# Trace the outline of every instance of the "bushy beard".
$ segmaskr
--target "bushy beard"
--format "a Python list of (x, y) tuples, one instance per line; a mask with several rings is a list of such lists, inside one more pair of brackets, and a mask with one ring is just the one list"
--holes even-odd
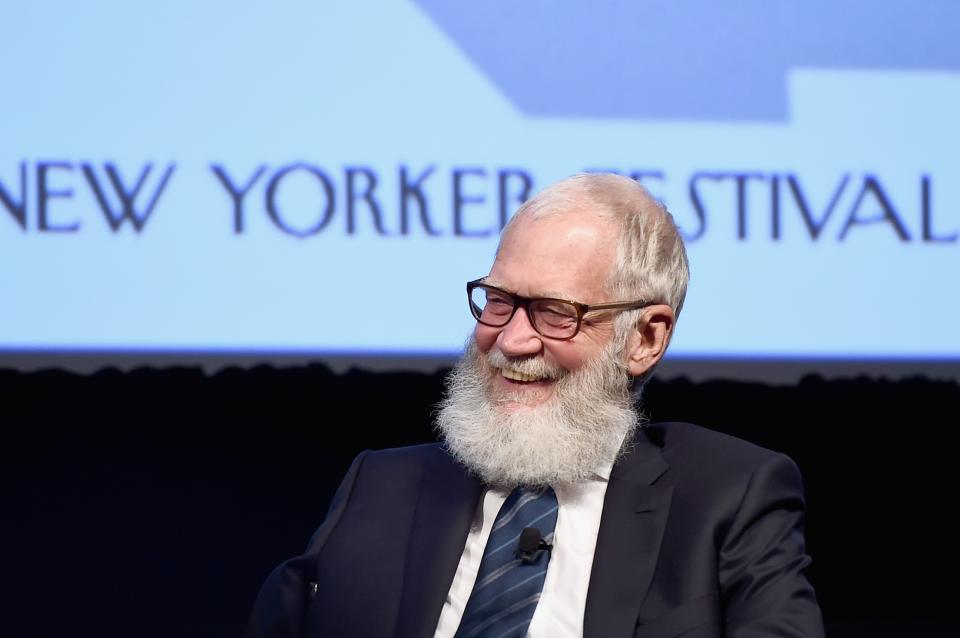
[[(617, 348), (612, 344), (593, 360), (573, 372), (549, 365), (540, 357), (510, 359), (494, 348), (484, 357), (471, 337), (464, 354), (446, 381), (446, 395), (441, 404), (436, 426), (447, 449), (454, 457), (489, 485), (506, 489), (522, 486), (532, 487), (577, 482), (589, 476), (600, 466), (613, 460), (641, 419), (632, 406), (631, 382)], [(523, 405), (523, 400), (529, 398), (529, 391), (514, 393), (499, 387), (500, 368), (505, 368), (554, 380), (553, 394), (537, 405)]]

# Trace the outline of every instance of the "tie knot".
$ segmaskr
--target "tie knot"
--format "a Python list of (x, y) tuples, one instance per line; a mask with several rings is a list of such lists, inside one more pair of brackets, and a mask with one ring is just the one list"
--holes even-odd
[(536, 527), (541, 531), (544, 537), (554, 531), (556, 522), (558, 503), (556, 495), (553, 489), (549, 486), (540, 488), (531, 488), (519, 487), (514, 489), (501, 507), (493, 526), (493, 533), (508, 527), (515, 530), (518, 536), (523, 529), (529, 527)]

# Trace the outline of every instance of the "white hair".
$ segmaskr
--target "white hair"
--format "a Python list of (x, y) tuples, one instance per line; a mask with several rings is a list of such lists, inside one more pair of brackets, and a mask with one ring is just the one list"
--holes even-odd
[(614, 301), (648, 300), (669, 305), (677, 318), (682, 309), (689, 277), (688, 259), (682, 238), (672, 216), (663, 204), (654, 199), (646, 189), (635, 180), (617, 174), (583, 173), (560, 181), (546, 188), (522, 205), (504, 228), (501, 238), (507, 235), (518, 218), (527, 217), (534, 219), (558, 215), (591, 213), (600, 215), (615, 224), (617, 240), (616, 262), (612, 265), (608, 286)]

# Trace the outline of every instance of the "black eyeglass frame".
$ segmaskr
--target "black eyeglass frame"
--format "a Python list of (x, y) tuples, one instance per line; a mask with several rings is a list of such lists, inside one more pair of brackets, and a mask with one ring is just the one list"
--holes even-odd
[[(478, 322), (489, 327), (502, 327), (507, 325), (512, 319), (516, 312), (517, 308), (523, 307), (532, 326), (542, 337), (561, 341), (572, 339), (579, 333), (584, 315), (592, 311), (613, 309), (623, 311), (644, 308), (659, 303), (654, 301), (639, 300), (628, 302), (613, 302), (598, 304), (585, 304), (567, 299), (547, 297), (525, 297), (492, 285), (483, 282), (484, 277), (466, 283), (466, 289), (471, 313)], [(535, 318), (535, 313), (531, 313), (529, 307), (531, 303), (544, 301), (549, 302), (560, 302), (573, 306), (577, 313), (577, 321), (575, 329), (569, 337), (557, 337), (544, 334), (537, 324)], [(480, 288), (492, 290), (502, 294), (511, 299), (513, 303), (512, 311), (502, 323), (491, 323), (481, 319), (482, 311), (473, 303), (472, 293), (475, 288)]]

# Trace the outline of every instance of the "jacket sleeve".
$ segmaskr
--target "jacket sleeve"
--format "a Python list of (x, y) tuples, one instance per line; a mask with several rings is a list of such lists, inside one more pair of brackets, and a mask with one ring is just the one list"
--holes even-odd
[(304, 553), (283, 563), (273, 570), (266, 580), (255, 601), (245, 634), (245, 638), (301, 638), (303, 627), (311, 596), (310, 587), (315, 572), (317, 560), (324, 544), (345, 510), (367, 451), (363, 451), (355, 459), (332, 499), (326, 518), (311, 538)]
[(803, 522), (805, 508), (802, 482), (798, 468), (788, 457), (779, 454), (768, 458), (751, 476), (744, 491), (738, 510), (721, 546), (719, 575), (726, 614), (726, 635), (730, 638), (766, 638), (770, 636), (820, 638), (824, 635), (821, 613), (812, 587), (804, 573), (811, 560), (805, 550)]

